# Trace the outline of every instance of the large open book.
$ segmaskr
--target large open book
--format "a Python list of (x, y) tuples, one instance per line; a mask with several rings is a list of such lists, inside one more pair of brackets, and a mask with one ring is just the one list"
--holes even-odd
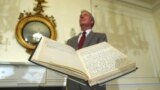
[(67, 45), (60, 43), (45, 37), (42, 37), (39, 43), (34, 52), (28, 60), (35, 63), (46, 67), (62, 73), (71, 76), (87, 81), (90, 86), (102, 83), (103, 82), (107, 81), (125, 74), (130, 72), (136, 69), (136, 64), (132, 60), (128, 60), (127, 56), (122, 53), (110, 45), (109, 43), (105, 42), (104, 42), (94, 45), (81, 49), (80, 49), (76, 51), (71, 47)]

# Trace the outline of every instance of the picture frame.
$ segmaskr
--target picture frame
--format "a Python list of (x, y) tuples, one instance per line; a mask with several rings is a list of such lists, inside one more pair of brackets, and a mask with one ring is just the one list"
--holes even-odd
[(43, 36), (56, 40), (57, 36), (56, 27), (55, 21), (53, 16), (48, 17), (50, 16), (44, 14), (44, 7), (46, 7), (46, 6), (42, 4), (48, 3), (44, 0), (35, 0), (37, 3), (35, 7), (33, 9), (34, 12), (26, 12), (25, 9), (23, 13), (20, 13), (19, 18), (19, 22), (17, 23), (16, 30), (15, 34), (16, 36), (17, 41), (24, 47), (27, 49), (31, 50), (35, 49), (36, 46), (42, 36)]
[(47, 19), (49, 18), (43, 17), (40, 15), (35, 15), (33, 16), (28, 16), (21, 19), (18, 23), (16, 29), (16, 37), (19, 43), (23, 46), (28, 49), (34, 49), (35, 47), (42, 35), (55, 40), (57, 36), (56, 31), (56, 25), (54, 24), (49, 20)]

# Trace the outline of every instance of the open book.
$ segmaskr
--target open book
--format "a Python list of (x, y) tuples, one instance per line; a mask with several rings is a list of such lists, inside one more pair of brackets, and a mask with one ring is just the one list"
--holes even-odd
[(130, 72), (136, 69), (136, 65), (134, 61), (128, 60), (127, 56), (122, 53), (110, 45), (109, 43), (105, 42), (104, 42), (94, 45), (84, 48), (80, 49), (76, 51), (71, 47), (67, 45), (60, 43), (45, 37), (42, 37), (39, 43), (34, 52), (28, 60), (35, 63), (46, 67), (62, 73), (87, 81), (90, 86), (92, 86), (112, 79)]

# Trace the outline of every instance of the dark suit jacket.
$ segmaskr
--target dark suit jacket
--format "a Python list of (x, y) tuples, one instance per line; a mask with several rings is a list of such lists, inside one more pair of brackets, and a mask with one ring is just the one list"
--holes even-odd
[[(83, 45), (83, 47), (84, 47), (90, 46), (104, 41), (108, 41), (107, 40), (106, 34), (102, 33), (96, 33), (92, 31), (91, 31), (88, 36), (87, 36), (85, 41)], [(77, 50), (78, 48), (78, 39), (80, 34), (72, 38), (67, 41), (67, 44)]]

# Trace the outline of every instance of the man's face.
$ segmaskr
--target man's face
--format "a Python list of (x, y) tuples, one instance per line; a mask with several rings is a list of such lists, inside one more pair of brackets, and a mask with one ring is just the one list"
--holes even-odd
[(91, 18), (91, 16), (87, 11), (83, 11), (80, 16), (79, 22), (81, 27), (83, 28), (87, 27), (91, 27), (91, 26), (93, 22)]

